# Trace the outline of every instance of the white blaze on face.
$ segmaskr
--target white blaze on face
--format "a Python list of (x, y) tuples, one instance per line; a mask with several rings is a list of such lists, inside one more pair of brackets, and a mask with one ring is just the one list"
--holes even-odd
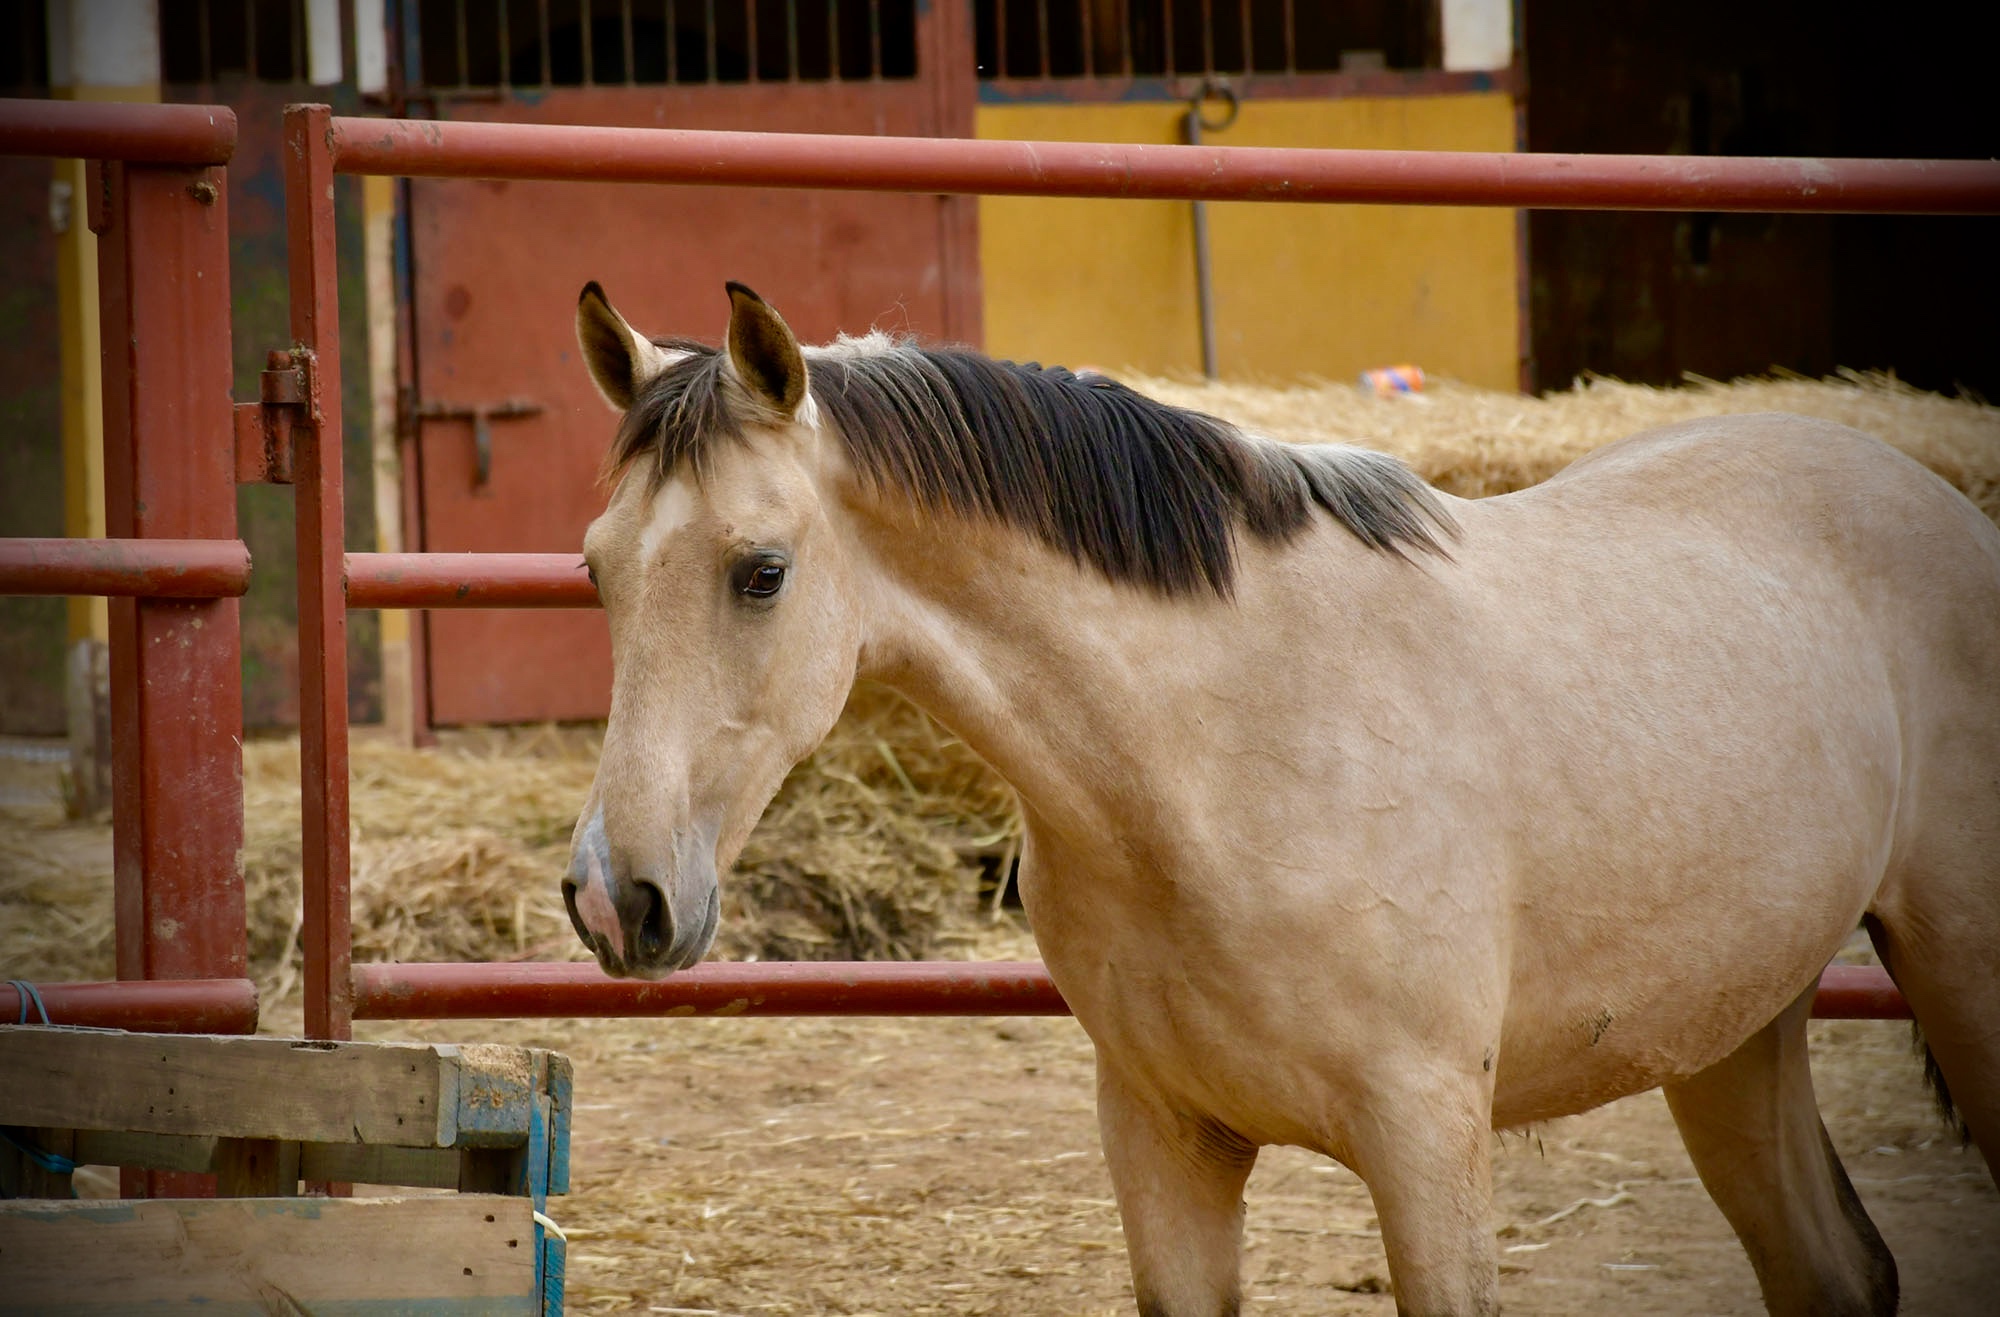
[(607, 940), (620, 959), (625, 958), (626, 952), (623, 928), (615, 906), (609, 894), (607, 877), (600, 862), (596, 847), (585, 851), (586, 878), (577, 893), (576, 902), (578, 914), (589, 929)]
[(695, 510), (694, 494), (688, 482), (683, 477), (674, 477), (663, 484), (654, 497), (652, 513), (641, 535), (641, 562), (650, 562), (660, 544), (670, 535), (691, 520)]

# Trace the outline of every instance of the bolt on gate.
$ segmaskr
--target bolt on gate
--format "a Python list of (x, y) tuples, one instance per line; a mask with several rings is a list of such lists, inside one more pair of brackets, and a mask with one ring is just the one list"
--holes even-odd
[[(749, 186), (994, 195), (1589, 209), (1952, 214), (2000, 214), (2000, 164), (1990, 162), (1543, 155), (1044, 143), (336, 118), (326, 106), (290, 106), (284, 123), (292, 346), (265, 372), (263, 398), (224, 415), (228, 375), (226, 248), (219, 188), (203, 192), (198, 175), (226, 160), (235, 122), (225, 109), (0, 103), (0, 151), (107, 158), (106, 322), (124, 328), (126, 353), (107, 353), (113, 516), (121, 541), (0, 541), (0, 590), (40, 593), (100, 592), (132, 597), (114, 634), (114, 689), (126, 688), (118, 729), (119, 985), (52, 985), (45, 995), (71, 1023), (254, 1029), (255, 999), (244, 970), (243, 890), (232, 855), (241, 834), (239, 649), (232, 596), (243, 593), (248, 558), (233, 532), (232, 478), (292, 483), (297, 501), (307, 1032), (316, 1039), (347, 1039), (353, 1020), (719, 1014), (1061, 1014), (1067, 1008), (1037, 963), (706, 963), (659, 982), (608, 980), (594, 965), (351, 964), (345, 618), (350, 608), (595, 607), (579, 554), (348, 554), (343, 543), (333, 176), (340, 174)], [(1823, 977), (1814, 1013), (1839, 1018), (1903, 1018), (1908, 1010), (1881, 969), (1833, 965)], [(188, 640), (180, 668), (137, 668), (158, 633)], [(214, 627), (194, 623), (199, 608), (214, 609)], [(195, 377), (222, 381), (214, 393), (194, 388)]]

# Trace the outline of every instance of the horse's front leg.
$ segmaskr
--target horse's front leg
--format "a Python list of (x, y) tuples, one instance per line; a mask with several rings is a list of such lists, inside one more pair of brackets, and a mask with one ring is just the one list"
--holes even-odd
[(1499, 1312), (1497, 1250), (1491, 1222), (1491, 1090), (1484, 1074), (1426, 1073), (1425, 1067), (1413, 1067), (1387, 1089), (1379, 1089), (1348, 1124), (1346, 1143), (1352, 1166), (1366, 1181), (1376, 1208), (1399, 1317), (1483, 1317)]
[(1133, 1089), (1100, 1054), (1098, 1065), (1098, 1109), (1102, 1143), (1121, 1214), (1141, 1317), (1234, 1317), (1240, 1310), (1239, 1275), (1243, 1211), (1242, 1190), (1256, 1159), (1256, 1147), (1222, 1126), (1172, 1110), (1157, 1097)]

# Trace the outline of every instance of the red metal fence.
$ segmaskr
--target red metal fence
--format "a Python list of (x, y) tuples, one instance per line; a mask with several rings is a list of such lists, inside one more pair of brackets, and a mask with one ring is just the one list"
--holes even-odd
[[(350, 965), (346, 615), (349, 608), (594, 607), (577, 555), (345, 553), (341, 537), (340, 388), (333, 207), (335, 173), (1067, 196), (1633, 209), (2000, 214), (2000, 163), (1549, 156), (990, 142), (394, 121), (335, 117), (323, 106), (291, 106), (284, 121), (292, 350), (273, 354), (260, 401), (231, 406), (226, 223), (222, 169), (234, 142), (234, 117), (225, 109), (0, 102), (0, 153), (101, 158), (90, 217), (101, 243), (110, 540), (0, 542), (0, 591), (113, 594), (114, 826), (120, 980), (116, 985), (50, 985), (43, 994), (62, 1022), (248, 1030), (256, 1004), (245, 974), (237, 606), (250, 566), (233, 522), (236, 479), (292, 483), (297, 503), (307, 1032), (344, 1039), (354, 1019), (674, 1014), (1058, 1014), (1066, 1007), (1036, 963), (707, 964), (657, 983), (609, 980), (591, 965)], [(1815, 1013), (1842, 1018), (1899, 1018), (1908, 1010), (1880, 969), (1834, 966), (1822, 977)], [(20, 1005), (11, 988), (0, 988), (0, 1017)]]

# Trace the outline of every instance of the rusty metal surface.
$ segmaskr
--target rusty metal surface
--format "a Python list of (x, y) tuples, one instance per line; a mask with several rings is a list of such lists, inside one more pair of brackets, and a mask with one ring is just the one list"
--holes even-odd
[[(240, 644), (237, 602), (116, 598), (110, 606), (117, 965), (120, 979), (240, 978), (247, 963), (245, 902), (240, 873), (242, 838)], [(104, 167), (104, 218), (99, 247), (103, 358), (107, 526), (113, 538), (236, 539), (234, 459), (226, 438), (231, 432), (227, 210), (221, 169), (115, 164)]]
[(249, 551), (240, 540), (188, 540), (16, 538), (0, 540), (0, 595), (92, 595), (190, 599), (207, 599), (241, 596), (247, 589), (250, 571)]
[[(586, 280), (601, 280), (621, 309), (645, 330), (719, 337), (726, 325), (725, 278), (770, 290), (800, 335), (815, 341), (876, 326), (946, 338), (976, 337), (977, 301), (963, 266), (976, 263), (976, 242), (957, 227), (972, 203), (927, 196), (814, 195), (752, 190), (637, 190), (609, 184), (530, 184), (437, 180), (410, 187), (420, 532), (405, 547), (435, 552), (578, 552), (584, 529), (605, 503), (597, 475), (616, 423), (577, 359), (573, 329), (576, 297)], [(602, 718), (608, 709), (611, 672), (608, 630), (596, 612), (526, 617), (462, 609), (425, 616), (429, 722), (445, 724)], [(453, 116), (532, 116), (545, 122), (823, 127), (851, 132), (929, 133), (946, 120), (934, 87), (907, 82), (559, 91), (532, 103), (453, 104)], [(484, 480), (476, 412), (513, 404), (513, 418), (489, 421)], [(465, 415), (424, 417), (423, 410), (447, 403)], [(456, 120), (431, 126), (445, 132), (473, 125)], [(960, 109), (969, 130), (970, 98)]]
[(597, 608), (600, 602), (579, 554), (350, 553), (346, 557), (346, 595), (348, 608)]
[[(366, 964), (353, 967), (355, 1017), (367, 1019), (620, 1017), (655, 1016), (1062, 1015), (1069, 1010), (1039, 962), (709, 962), (658, 981), (609, 978), (591, 964)], [(1830, 966), (1824, 974), (1813, 1012), (1819, 1018), (1904, 1019), (1910, 1012), (1884, 971), (1876, 967)]]
[(157, 164), (220, 165), (228, 163), (236, 142), (237, 120), (230, 108), (208, 105), (148, 105), (49, 100), (0, 99), (0, 154), (123, 161)]
[(1529, 208), (1785, 213), (2000, 214), (2000, 162), (1475, 153), (947, 140), (796, 133), (624, 129), (536, 124), (446, 123), (341, 118), (332, 121), (338, 165), (343, 172), (468, 179), (677, 183), (722, 186), (1034, 196), (1522, 207)]
[(593, 964), (367, 964), (354, 967), (356, 1017), (375, 1019), (448, 1018), (513, 1018), (741, 1015), (803, 1016), (880, 1015), (1063, 1015), (1069, 1010), (1039, 962), (718, 962), (699, 965), (658, 981), (609, 978)]
[[(242, 1034), (256, 1032), (260, 1010), (255, 984), (243, 977), (135, 982), (34, 983), (52, 1025), (154, 1032)], [(7, 983), (0, 983), (0, 1025), (22, 1021), (41, 1022), (32, 1000), (23, 1005), (19, 990)]]
[(350, 953), (346, 608), (342, 581), (344, 546), (340, 352), (332, 170), (326, 147), (327, 107), (293, 106), (285, 111), (285, 183), (290, 289), (291, 365), (301, 370), (304, 402), (293, 428), (298, 592), (302, 822), (304, 999), (307, 1037), (341, 1040), (351, 1037), (348, 964)]

